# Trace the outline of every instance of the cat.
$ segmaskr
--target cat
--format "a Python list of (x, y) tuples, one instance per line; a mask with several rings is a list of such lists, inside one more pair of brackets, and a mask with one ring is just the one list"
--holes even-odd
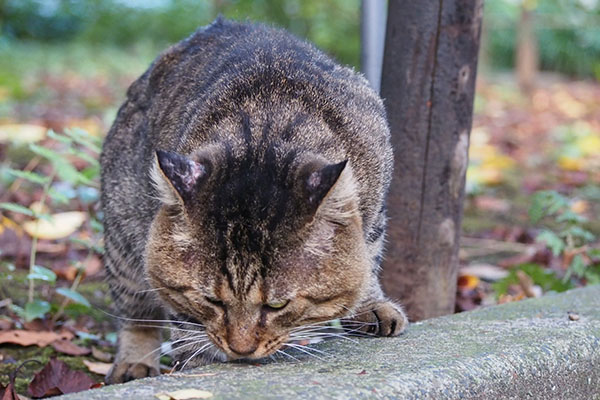
[(384, 106), (362, 75), (338, 64), (313, 46), (284, 31), (258, 24), (235, 22), (220, 18), (163, 52), (130, 88), (104, 143), (101, 158), (102, 203), (105, 229), (105, 270), (114, 304), (122, 322), (118, 336), (118, 353), (106, 382), (115, 383), (159, 374), (158, 354), (162, 339), (160, 322), (173, 321), (171, 338), (182, 369), (216, 360), (255, 359), (273, 354), (305, 327), (341, 318), (354, 328), (379, 336), (397, 336), (408, 324), (401, 307), (383, 296), (377, 275), (381, 260), (386, 220), (385, 197), (392, 171), (393, 158)]

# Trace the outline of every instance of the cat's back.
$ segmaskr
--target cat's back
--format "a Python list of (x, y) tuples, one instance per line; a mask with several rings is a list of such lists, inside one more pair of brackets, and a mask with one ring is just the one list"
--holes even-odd
[[(325, 128), (321, 130), (307, 130), (296, 141), (330, 158), (350, 159), (361, 194), (361, 207), (367, 223), (381, 207), (390, 176), (392, 157), (384, 108), (380, 98), (369, 88), (365, 79), (349, 68), (341, 66), (313, 46), (284, 31), (257, 24), (233, 22), (218, 18), (215, 22), (166, 50), (129, 89), (127, 97), (105, 142), (102, 157), (105, 206), (119, 208), (119, 218), (125, 218), (128, 212), (135, 213), (146, 228), (158, 204), (150, 199), (153, 191), (148, 173), (156, 149), (170, 150), (186, 154), (205, 144), (239, 132), (228, 132), (222, 122), (239, 112), (243, 104), (253, 121), (291, 118), (299, 111), (321, 121)], [(281, 121), (280, 125), (293, 124), (293, 121)]]

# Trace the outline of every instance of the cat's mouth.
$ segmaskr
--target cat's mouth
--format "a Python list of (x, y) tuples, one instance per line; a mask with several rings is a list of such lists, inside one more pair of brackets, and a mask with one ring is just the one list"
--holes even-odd
[(262, 340), (250, 351), (241, 351), (237, 350), (224, 340), (218, 336), (207, 331), (207, 335), (214, 345), (227, 356), (228, 361), (242, 360), (246, 359), (251, 360), (256, 360), (271, 356), (284, 346), (288, 339), (288, 335), (284, 335), (267, 340)]

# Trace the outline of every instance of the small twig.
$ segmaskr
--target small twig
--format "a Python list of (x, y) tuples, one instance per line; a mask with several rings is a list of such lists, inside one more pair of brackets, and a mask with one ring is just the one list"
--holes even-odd
[(530, 298), (536, 297), (534, 292), (533, 289), (533, 285), (534, 283), (531, 277), (521, 270), (517, 270), (516, 273), (519, 283), (520, 286), (527, 297)]
[[(24, 180), (24, 178), (18, 177), (10, 186), (6, 192), (4, 197), (19, 190), (20, 187)], [(23, 169), (24, 172), (30, 172), (38, 166), (41, 159), (41, 157), (36, 155), (37, 156), (33, 157)]]
[[(93, 254), (93, 250), (90, 250), (81, 265), (77, 270), (76, 276), (70, 288), (71, 291), (76, 291), (83, 277), (85, 270), (85, 265), (91, 258)], [(54, 325), (62, 315), (66, 307), (71, 300), (68, 298), (64, 298), (59, 308), (51, 320)]]
[[(33, 274), (33, 269), (35, 265), (37, 251), (37, 247), (38, 239), (37, 235), (33, 235), (30, 254), (30, 258), (29, 273)], [(53, 181), (57, 171), (53, 171), (48, 180), (44, 186), (42, 195), (40, 199), (40, 208), (44, 207), (52, 181)], [(29, 303), (33, 302), (35, 284), (33, 279), (29, 279), (28, 301)], [(35, 213), (36, 219), (36, 234), (40, 218), (37, 212)]]

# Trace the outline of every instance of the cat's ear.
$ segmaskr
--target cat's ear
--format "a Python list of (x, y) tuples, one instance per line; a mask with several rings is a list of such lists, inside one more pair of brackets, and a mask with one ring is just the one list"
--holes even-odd
[(210, 169), (206, 163), (198, 162), (179, 154), (173, 152), (158, 150), (156, 153), (156, 159), (151, 174), (153, 182), (159, 193), (161, 201), (168, 205), (175, 205), (179, 203), (188, 203), (197, 191), (200, 184), (207, 178)]
[(347, 164), (347, 160), (335, 164), (315, 165), (304, 178), (305, 200), (310, 211), (315, 212), (329, 192), (330, 192), (340, 177)]

